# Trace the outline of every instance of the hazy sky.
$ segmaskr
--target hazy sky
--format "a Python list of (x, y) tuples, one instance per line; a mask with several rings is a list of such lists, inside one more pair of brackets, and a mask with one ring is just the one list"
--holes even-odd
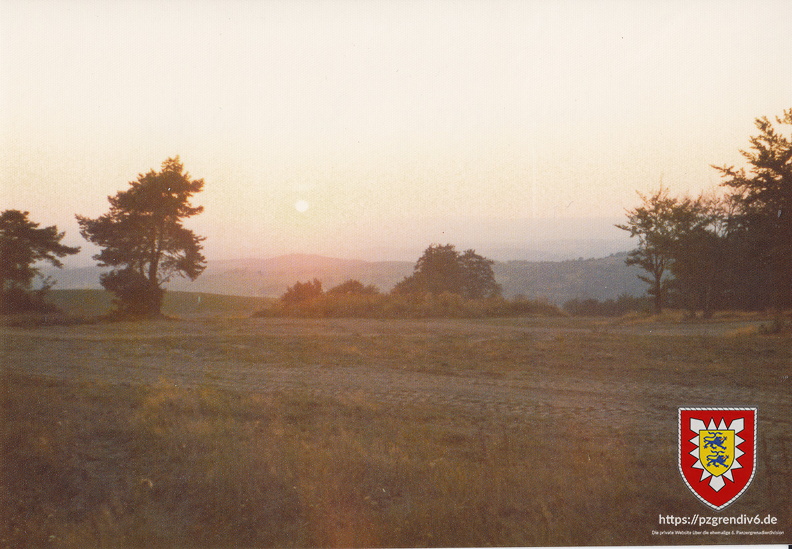
[[(196, 201), (207, 209), (189, 225), (205, 237), (209, 258), (271, 255), (286, 252), (313, 252), (353, 257), (373, 248), (421, 250), (434, 241), (475, 248), (484, 255), (495, 245), (529, 245), (539, 239), (620, 236), (611, 224), (637, 203), (636, 189), (647, 193), (663, 183), (680, 194), (717, 186), (719, 179), (710, 164), (739, 163), (757, 116), (774, 116), (792, 105), (792, 2), (638, 1), (276, 2), (239, 1), (65, 2), (0, 0), (0, 207), (29, 210), (33, 219), (66, 230), (68, 243), (82, 243), (73, 214), (97, 216), (108, 210), (106, 198), (170, 156), (180, 155), (189, 173), (207, 183)], [(79, 261), (90, 262), (88, 247)]]

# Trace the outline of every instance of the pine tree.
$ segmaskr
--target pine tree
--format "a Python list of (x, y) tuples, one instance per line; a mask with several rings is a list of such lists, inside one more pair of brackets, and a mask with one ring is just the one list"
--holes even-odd
[[(79, 252), (79, 248), (66, 246), (60, 243), (65, 235), (54, 226), (39, 228), (40, 224), (33, 222), (28, 217), (30, 213), (17, 210), (5, 210), (0, 215), (0, 312), (16, 312), (33, 309), (40, 300), (41, 292), (35, 294), (31, 292), (31, 286), (35, 277), (41, 274), (36, 264), (43, 261), (59, 268), (63, 266), (59, 259)], [(44, 291), (50, 287), (45, 282)]]
[(126, 315), (143, 316), (160, 316), (165, 285), (173, 276), (182, 276), (193, 280), (203, 272), (205, 264), (201, 243), (204, 239), (183, 226), (182, 220), (201, 213), (204, 207), (190, 205), (191, 196), (203, 190), (203, 179), (194, 180), (185, 172), (179, 157), (166, 159), (160, 172), (151, 171), (139, 175), (137, 180), (129, 183), (130, 188), (109, 197), (110, 211), (96, 219), (77, 216), (83, 237), (102, 248), (101, 252), (94, 256), (100, 266), (110, 267), (114, 270), (102, 275), (101, 282), (104, 287), (116, 295), (119, 312)]

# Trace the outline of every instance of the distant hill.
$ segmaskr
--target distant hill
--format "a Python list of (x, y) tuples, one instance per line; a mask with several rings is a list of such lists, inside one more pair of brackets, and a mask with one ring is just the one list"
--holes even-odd
[(196, 281), (192, 282), (182, 279), (173, 281), (170, 287), (177, 290), (255, 296), (279, 296), (285, 292), (286, 288), (298, 281), (307, 281), (315, 278), (321, 280), (324, 288), (328, 289), (352, 278), (359, 280), (367, 285), (372, 284), (383, 290), (388, 290), (397, 282), (412, 272), (413, 264), (408, 262), (370, 262), (359, 260), (347, 260), (314, 255), (294, 254), (265, 259), (250, 259), (210, 262), (206, 270)]
[[(413, 272), (414, 262), (395, 261), (373, 262), (332, 258), (314, 255), (294, 254), (265, 259), (246, 259), (209, 262), (206, 271), (194, 282), (176, 278), (167, 286), (170, 291), (197, 292), (212, 294), (259, 297), (277, 297), (297, 281), (320, 280), (326, 290), (349, 279), (357, 279), (367, 285), (372, 284), (387, 292), (398, 282)], [(572, 298), (610, 299), (623, 294), (642, 295), (646, 286), (635, 276), (640, 270), (624, 265), (625, 253), (617, 253), (604, 258), (561, 261), (517, 261), (497, 262), (494, 266), (495, 278), (503, 287), (505, 297), (523, 295), (533, 298), (542, 298), (554, 304), (561, 304)], [(94, 267), (47, 272), (57, 281), (56, 289), (99, 289), (99, 276), (102, 270)]]
[(636, 267), (628, 267), (625, 263), (626, 251), (597, 259), (582, 259), (553, 262), (512, 261), (497, 263), (494, 267), (496, 279), (502, 286), (504, 295), (511, 296), (522, 294), (530, 297), (543, 298), (558, 305), (575, 298), (585, 299), (592, 298), (600, 300), (614, 299), (623, 294), (638, 296), (645, 293), (646, 285), (636, 277), (641, 271)]
[[(209, 261), (203, 274), (194, 281), (176, 278), (168, 284), (168, 290), (243, 296), (266, 297), (280, 296), (288, 287), (299, 281), (307, 281), (316, 278), (321, 280), (325, 290), (354, 277), (365, 284), (372, 284), (385, 291), (389, 290), (400, 280), (412, 272), (414, 263), (394, 261), (375, 262), (341, 259), (305, 254), (293, 254), (264, 259), (249, 259)], [(77, 269), (49, 270), (45, 273), (57, 281), (56, 289), (100, 289), (99, 278), (103, 270), (97, 267), (86, 267)]]

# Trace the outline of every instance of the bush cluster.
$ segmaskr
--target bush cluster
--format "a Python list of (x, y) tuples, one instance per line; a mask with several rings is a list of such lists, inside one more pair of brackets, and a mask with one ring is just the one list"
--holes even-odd
[(573, 316), (596, 316), (615, 317), (624, 315), (630, 312), (641, 312), (648, 311), (650, 303), (646, 296), (638, 297), (625, 294), (620, 296), (615, 300), (611, 299), (600, 301), (596, 299), (573, 299), (568, 301), (563, 304), (563, 310)]
[(254, 317), (355, 318), (470, 318), (532, 316), (564, 316), (563, 312), (553, 305), (537, 300), (520, 299), (510, 300), (500, 297), (481, 299), (472, 299), (450, 293), (434, 294), (427, 292), (382, 294), (378, 293), (340, 293), (330, 291), (311, 298), (299, 301), (282, 299), (269, 308), (256, 312)]
[(15, 287), (0, 292), (0, 314), (4, 315), (22, 313), (51, 313), (58, 312), (58, 308), (44, 301), (44, 296), (49, 288), (47, 287), (40, 290), (27, 290), (23, 288)]

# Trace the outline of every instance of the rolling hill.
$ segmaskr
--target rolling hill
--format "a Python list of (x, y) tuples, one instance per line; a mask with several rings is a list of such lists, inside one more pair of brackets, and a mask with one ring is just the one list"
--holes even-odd
[(508, 297), (521, 294), (533, 298), (543, 298), (559, 306), (571, 299), (583, 299), (592, 298), (600, 300), (614, 299), (623, 294), (638, 296), (645, 293), (646, 284), (638, 279), (636, 275), (641, 272), (639, 268), (626, 266), (624, 261), (628, 253), (624, 252), (597, 259), (581, 259), (553, 262), (512, 261), (497, 263), (494, 267), (496, 279), (502, 286), (504, 295)]
[[(177, 278), (168, 285), (169, 290), (174, 291), (255, 297), (277, 297), (297, 281), (320, 280), (326, 290), (349, 279), (357, 279), (367, 285), (372, 284), (387, 292), (399, 281), (413, 272), (414, 262), (394, 261), (374, 262), (333, 258), (314, 255), (294, 254), (265, 259), (246, 259), (209, 262), (206, 271), (194, 282)], [(636, 278), (638, 269), (624, 265), (625, 253), (617, 253), (603, 258), (560, 261), (517, 261), (497, 262), (494, 266), (496, 280), (502, 285), (505, 297), (522, 295), (532, 298), (540, 298), (559, 305), (572, 298), (611, 299), (623, 294), (640, 295), (644, 292), (644, 284)], [(57, 281), (55, 289), (100, 289), (99, 276), (103, 270), (95, 267), (46, 272)]]

